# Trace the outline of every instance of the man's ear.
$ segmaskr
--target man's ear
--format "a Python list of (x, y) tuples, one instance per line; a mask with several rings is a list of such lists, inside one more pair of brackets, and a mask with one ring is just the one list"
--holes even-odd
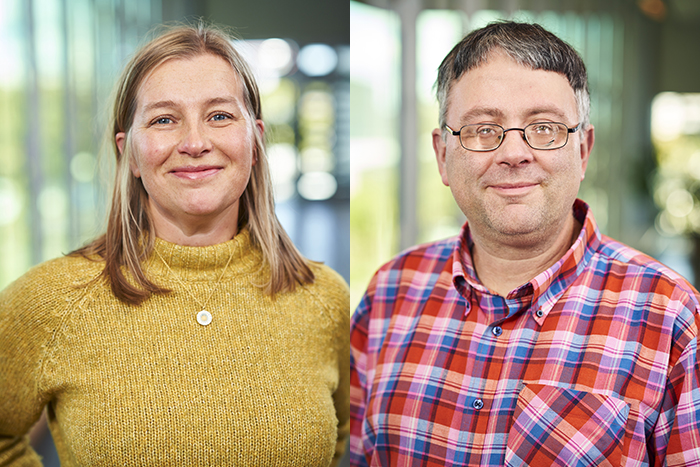
[(585, 173), (591, 152), (594, 145), (595, 139), (595, 133), (593, 125), (589, 125), (585, 130), (581, 130), (580, 153), (582, 167), (581, 178), (582, 181), (585, 177)]
[(447, 176), (446, 149), (446, 143), (443, 137), (443, 132), (439, 129), (434, 129), (432, 132), (432, 144), (435, 154), (439, 171), (441, 176), (442, 181), (445, 186), (449, 186), (449, 181)]

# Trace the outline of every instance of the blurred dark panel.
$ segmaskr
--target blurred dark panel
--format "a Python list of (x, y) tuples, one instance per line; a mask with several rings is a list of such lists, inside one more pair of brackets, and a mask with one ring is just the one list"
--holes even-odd
[(289, 38), (301, 44), (320, 42), (336, 45), (349, 43), (349, 2), (345, 0), (311, 0), (279, 1), (269, 0), (238, 2), (227, 0), (207, 0), (197, 1), (175, 0), (162, 0), (164, 21), (177, 21), (186, 18), (202, 17), (213, 22), (234, 27), (243, 39), (259, 39), (272, 37)]

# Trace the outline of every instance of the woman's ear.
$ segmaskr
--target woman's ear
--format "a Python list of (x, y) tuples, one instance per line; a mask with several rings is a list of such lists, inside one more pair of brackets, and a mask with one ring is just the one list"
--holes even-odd
[[(254, 131), (255, 131), (259, 132), (259, 136), (261, 140), (264, 138), (264, 134), (265, 126), (263, 121), (259, 119), (256, 119), (255, 124)], [(254, 149), (253, 156), (252, 165), (256, 164), (258, 160), (258, 153), (257, 149)]]
[(125, 132), (118, 132), (115, 136), (115, 141), (120, 155), (124, 154), (123, 153), (124, 145), (126, 139), (126, 135)]
[[(126, 143), (126, 136), (125, 132), (120, 132), (115, 135), (115, 141), (120, 154), (122, 157), (124, 154), (124, 146)], [(129, 163), (130, 169), (132, 173), (136, 178), (140, 178), (140, 171), (136, 162), (134, 158), (130, 157)]]

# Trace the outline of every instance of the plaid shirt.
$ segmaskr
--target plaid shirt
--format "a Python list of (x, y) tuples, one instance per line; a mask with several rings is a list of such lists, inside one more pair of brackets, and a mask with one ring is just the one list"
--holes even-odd
[(700, 466), (700, 370), (698, 362), (699, 293), (676, 273), (641, 253), (601, 235), (585, 203), (577, 200), (573, 212), (584, 228), (568, 252), (554, 265), (504, 298), (490, 293), (478, 280), (470, 259), (470, 237), (466, 224), (459, 237), (410, 249), (382, 267), (375, 276), (353, 317), (351, 335), (351, 465), (387, 466), (526, 465), (542, 466), (637, 465)]

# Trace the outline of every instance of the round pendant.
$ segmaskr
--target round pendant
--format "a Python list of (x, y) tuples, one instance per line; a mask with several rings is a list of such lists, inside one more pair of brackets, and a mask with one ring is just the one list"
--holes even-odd
[(212, 317), (211, 313), (205, 310), (201, 310), (197, 315), (196, 318), (198, 323), (201, 325), (205, 326), (211, 323), (212, 319)]

